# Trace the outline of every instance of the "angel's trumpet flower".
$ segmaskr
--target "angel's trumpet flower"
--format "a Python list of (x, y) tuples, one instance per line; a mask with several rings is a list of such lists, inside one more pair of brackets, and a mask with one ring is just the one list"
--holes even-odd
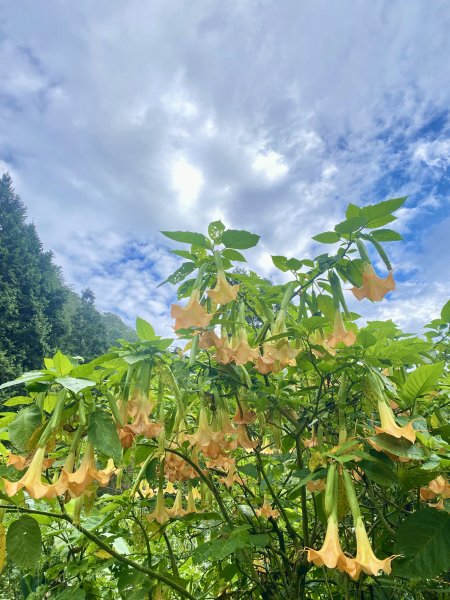
[(396, 423), (394, 414), (388, 403), (384, 399), (380, 398), (378, 400), (378, 408), (380, 417), (381, 427), (375, 426), (375, 430), (377, 434), (387, 434), (398, 439), (403, 438), (408, 440), (414, 444), (416, 437), (416, 432), (413, 427), (412, 422), (403, 427), (401, 427)]
[(107, 467), (103, 470), (97, 470), (95, 462), (94, 448), (92, 444), (88, 442), (85, 449), (81, 463), (78, 469), (74, 473), (66, 472), (65, 478), (67, 489), (72, 497), (79, 497), (87, 487), (95, 480), (102, 486), (106, 486), (115, 470), (113, 459), (108, 459)]
[(382, 571), (389, 575), (392, 569), (391, 563), (395, 556), (392, 556), (381, 560), (376, 557), (372, 549), (362, 517), (361, 516), (356, 519), (355, 528), (355, 532), (357, 544), (357, 553), (355, 559), (347, 559), (355, 569), (354, 574), (349, 573), (353, 579), (358, 579), (361, 570), (368, 575), (378, 576), (381, 570)]
[(329, 568), (337, 568), (342, 572), (347, 571), (348, 567), (347, 562), (349, 559), (344, 554), (340, 544), (338, 533), (338, 526), (337, 509), (335, 508), (331, 513), (328, 519), (326, 535), (322, 548), (320, 550), (316, 550), (309, 548), (307, 552), (307, 560), (318, 566), (325, 566)]
[(381, 301), (387, 293), (395, 289), (395, 282), (393, 278), (393, 273), (391, 270), (387, 277), (383, 279), (377, 276), (370, 262), (366, 262), (363, 267), (362, 282), (362, 287), (353, 287), (351, 290), (357, 299), (360, 300), (367, 298), (373, 301)]
[(355, 343), (356, 339), (356, 334), (352, 331), (347, 331), (344, 324), (340, 310), (335, 313), (334, 325), (334, 329), (330, 336), (328, 336), (327, 341), (328, 347), (334, 349), (339, 343), (343, 343), (347, 347), (351, 346)]
[(8, 496), (13, 496), (21, 489), (25, 489), (30, 496), (35, 499), (39, 499), (44, 497), (49, 498), (55, 498), (58, 493), (56, 485), (46, 484), (42, 483), (41, 478), (45, 457), (46, 447), (38, 447), (25, 474), (17, 482), (11, 482), (4, 479), (5, 491)]
[(206, 313), (205, 308), (200, 303), (200, 293), (199, 289), (194, 289), (186, 307), (182, 307), (176, 304), (171, 304), (171, 317), (175, 319), (174, 330), (185, 329), (192, 327), (206, 328), (209, 324), (213, 316), (213, 314)]
[(276, 519), (280, 516), (279, 510), (275, 509), (272, 508), (266, 497), (264, 497), (264, 501), (261, 507), (257, 509), (255, 509), (255, 515), (263, 517), (267, 519), (272, 518)]
[[(23, 470), (30, 465), (34, 455), (34, 452), (32, 455), (24, 456), (16, 455), (11, 452), (8, 456), (6, 464), (8, 466), (12, 466), (19, 471)], [(44, 458), (43, 463), (43, 470), (50, 468), (54, 461), (54, 458)]]
[(248, 362), (254, 362), (258, 359), (259, 355), (259, 351), (257, 348), (253, 348), (249, 345), (248, 340), (247, 333), (245, 327), (241, 326), (238, 331), (237, 337), (232, 346), (234, 360), (236, 364), (240, 365), (244, 365)]
[(156, 521), (160, 524), (166, 523), (170, 518), (172, 516), (170, 510), (167, 509), (165, 505), (163, 492), (161, 488), (158, 492), (157, 499), (154, 511), (145, 517), (149, 521)]
[(232, 301), (236, 300), (239, 289), (239, 285), (233, 285), (229, 284), (226, 278), (225, 274), (223, 270), (219, 270), (217, 280), (216, 286), (212, 289), (208, 290), (207, 293), (216, 304), (224, 305)]

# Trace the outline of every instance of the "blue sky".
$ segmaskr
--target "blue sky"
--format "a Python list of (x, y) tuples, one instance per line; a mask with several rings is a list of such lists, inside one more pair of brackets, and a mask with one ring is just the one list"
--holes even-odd
[(168, 287), (154, 289), (178, 264), (158, 230), (204, 230), (209, 221), (219, 217), (230, 227), (248, 229), (263, 236), (259, 247), (248, 254), (251, 265), (267, 276), (277, 278), (269, 255), (310, 256), (319, 251), (310, 238), (343, 218), (347, 202), (363, 204), (408, 194), (407, 204), (399, 212), (398, 226), (406, 242), (390, 245), (399, 286), (386, 302), (351, 306), (369, 318), (392, 318), (408, 330), (415, 330), (437, 314), (449, 295), (450, 163), (450, 6), (447, 0), (399, 2), (350, 0), (313, 2), (254, 0), (127, 1), (107, 0), (68, 2), (61, 0), (0, 2), (0, 170), (9, 170), (46, 247), (53, 250), (69, 284), (76, 290), (91, 286), (101, 309), (115, 311), (131, 323), (137, 313), (155, 323), (162, 334), (170, 331), (168, 313), (173, 291)]

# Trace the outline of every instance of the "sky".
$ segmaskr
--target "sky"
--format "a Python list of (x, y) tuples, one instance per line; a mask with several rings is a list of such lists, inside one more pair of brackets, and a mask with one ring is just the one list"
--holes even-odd
[(141, 0), (15, 1), (0, 0), (0, 172), (9, 171), (46, 248), (52, 250), (68, 284), (76, 291), (90, 286), (100, 310), (117, 312), (128, 324), (138, 315), (151, 321), (161, 334), (171, 332), (169, 312), (174, 293), (172, 286), (155, 287), (180, 264), (168, 250), (177, 246), (159, 234), (159, 230), (205, 230), (209, 221), (219, 218), (230, 228), (245, 229), (263, 236), (257, 248), (248, 253), (250, 267), (278, 282), (280, 275), (273, 266), (270, 256), (311, 257), (325, 250), (310, 238), (343, 219), (348, 202), (361, 205), (408, 195), (396, 225), (406, 241), (388, 244), (398, 286), (383, 303), (349, 301), (352, 309), (370, 319), (393, 319), (407, 331), (416, 331), (437, 315), (450, 294), (449, 238), (450, 228), (450, 5), (447, 0), (395, 2), (380, 0), (271, 0)]

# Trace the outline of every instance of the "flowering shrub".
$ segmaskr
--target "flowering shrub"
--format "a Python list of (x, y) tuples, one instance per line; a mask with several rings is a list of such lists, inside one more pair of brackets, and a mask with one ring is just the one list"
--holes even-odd
[(236, 266), (246, 260), (241, 252), (256, 245), (259, 237), (244, 230), (229, 230), (219, 221), (209, 224), (208, 233), (164, 232), (167, 237), (186, 246), (172, 251), (186, 260), (165, 283), (178, 285), (178, 302), (171, 306), (174, 336), (163, 340), (144, 319), (136, 319), (138, 342), (121, 341), (107, 354), (88, 363), (58, 353), (40, 369), (0, 387), (21, 386), (21, 395), (10, 398), (2, 415), (2, 435), (0, 561), (10, 598), (20, 597), (7, 586), (19, 569), (26, 598), (192, 598), (316, 599), (327, 598), (428, 598), (426, 589), (445, 590), (450, 554), (450, 486), (446, 477), (450, 461), (450, 442), (447, 358), (450, 302), (421, 338), (402, 333), (392, 321), (355, 325), (360, 316), (348, 310), (346, 298), (350, 293), (362, 304), (381, 301), (396, 288), (392, 268), (382, 243), (402, 239), (394, 230), (382, 228), (396, 219), (393, 214), (404, 202), (403, 197), (360, 208), (350, 204), (344, 221), (313, 239), (335, 249), (312, 260), (273, 256), (287, 283), (276, 285)]

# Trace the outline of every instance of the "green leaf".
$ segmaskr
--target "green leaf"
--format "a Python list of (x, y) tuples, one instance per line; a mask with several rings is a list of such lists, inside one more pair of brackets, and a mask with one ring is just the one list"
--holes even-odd
[(349, 219), (355, 217), (360, 217), (362, 212), (361, 208), (351, 203), (350, 203), (347, 208), (346, 213), (346, 218)]
[(369, 224), (376, 219), (391, 215), (395, 211), (399, 209), (403, 205), (407, 198), (406, 196), (401, 198), (391, 199), (373, 205), (369, 205), (362, 208), (362, 213), (365, 218), (366, 216), (367, 223)]
[(157, 287), (158, 288), (168, 282), (174, 285), (182, 281), (191, 273), (197, 268), (194, 262), (185, 262), (173, 273), (164, 281), (160, 283)]
[(375, 229), (379, 227), (381, 227), (390, 223), (396, 220), (396, 217), (392, 215), (386, 215), (386, 216), (375, 219), (371, 221), (365, 227), (368, 229)]
[(63, 354), (58, 350), (54, 356), (53, 359), (54, 368), (59, 376), (64, 376), (70, 374), (74, 366), (71, 362), (69, 358)]
[(70, 377), (59, 377), (54, 380), (65, 388), (75, 393), (75, 394), (87, 388), (95, 386), (96, 384), (95, 382), (90, 380), (78, 378)]
[(203, 234), (192, 232), (185, 232), (177, 231), (173, 232), (165, 231), (161, 231), (162, 234), (170, 239), (178, 242), (185, 243), (198, 246), (205, 248), (211, 248), (211, 244), (209, 240)]
[(347, 234), (354, 233), (366, 224), (367, 221), (368, 220), (361, 216), (352, 217), (336, 225), (334, 229), (339, 234)]
[(225, 230), (225, 227), (223, 223), (219, 220), (217, 221), (211, 222), (208, 227), (208, 233), (211, 239), (215, 242), (219, 244), (221, 243), (222, 239), (222, 235)]
[(398, 529), (395, 544), (395, 551), (405, 556), (395, 560), (393, 564), (394, 575), (411, 579), (428, 579), (439, 575), (449, 568), (450, 560), (450, 516), (446, 512), (428, 508), (414, 513), (405, 520)]
[(277, 255), (273, 256), (271, 256), (273, 262), (276, 267), (280, 270), (284, 272), (288, 272), (289, 268), (286, 263), (287, 263), (287, 258), (283, 256)]
[(324, 232), (312, 237), (312, 239), (320, 243), (328, 244), (332, 244), (338, 242), (340, 239), (339, 233), (335, 232)]
[(6, 538), (7, 552), (8, 557), (21, 569), (28, 570), (33, 570), (39, 562), (42, 550), (42, 539), (39, 525), (35, 519), (29, 516), (24, 516), (10, 524), (8, 530)]
[(450, 323), (450, 300), (446, 302), (441, 311), (441, 317), (446, 323)]
[(373, 346), (377, 341), (376, 337), (368, 331), (364, 329), (363, 329), (358, 332), (357, 337), (357, 343), (361, 345), (365, 348), (367, 348)]
[(150, 323), (138, 316), (136, 319), (136, 332), (140, 340), (144, 341), (153, 340), (155, 337), (155, 333), (154, 329)]
[[(383, 487), (390, 487), (399, 483), (395, 474), (393, 462), (383, 454), (379, 453), (375, 453), (371, 451), (369, 454), (377, 460), (362, 460), (358, 464), (369, 478), (371, 480)], [(374, 455), (378, 454), (378, 456)]]
[(30, 404), (34, 401), (33, 398), (26, 396), (17, 396), (12, 398), (11, 398), (3, 402), (3, 406), (12, 407), (20, 405), (25, 405)]
[(15, 419), (11, 424), (9, 428), (10, 441), (16, 448), (22, 452), (24, 452), (28, 449), (27, 445), (34, 432), (38, 429), (42, 422), (42, 413), (38, 406), (32, 405), (19, 411)]
[(93, 444), (95, 448), (107, 457), (113, 458), (115, 462), (121, 462), (122, 451), (120, 442), (115, 425), (110, 415), (97, 409), (89, 418), (88, 433), (88, 440)]
[(46, 378), (46, 374), (40, 371), (32, 371), (25, 374), (14, 380), (9, 381), (4, 383), (5, 384), (0, 385), (0, 390), (13, 386), (23, 384), (28, 382)]
[(398, 439), (383, 433), (371, 438), (372, 442), (379, 446), (384, 450), (396, 456), (408, 458), (415, 460), (421, 460), (427, 457), (429, 453), (427, 451), (417, 444), (413, 444), (407, 440), (403, 438)]
[(379, 229), (373, 232), (369, 235), (378, 242), (401, 241), (404, 238), (397, 232), (393, 230), (387, 229)]
[(222, 242), (227, 248), (242, 249), (247, 249), (256, 246), (260, 238), (260, 236), (251, 233), (245, 230), (226, 230), (222, 236)]
[(194, 260), (194, 258), (193, 254), (188, 251), (182, 250), (170, 250), (170, 252), (174, 254), (183, 258), (185, 258), (190, 261)]
[(221, 253), (224, 258), (233, 261), (246, 262), (246, 258), (239, 252), (237, 250), (231, 249), (226, 249), (221, 252)]
[(444, 369), (444, 362), (440, 362), (435, 364), (420, 366), (407, 376), (400, 394), (401, 399), (411, 404), (419, 397), (433, 388), (439, 379)]
[(86, 600), (86, 593), (83, 589), (70, 587), (56, 596), (53, 600)]

